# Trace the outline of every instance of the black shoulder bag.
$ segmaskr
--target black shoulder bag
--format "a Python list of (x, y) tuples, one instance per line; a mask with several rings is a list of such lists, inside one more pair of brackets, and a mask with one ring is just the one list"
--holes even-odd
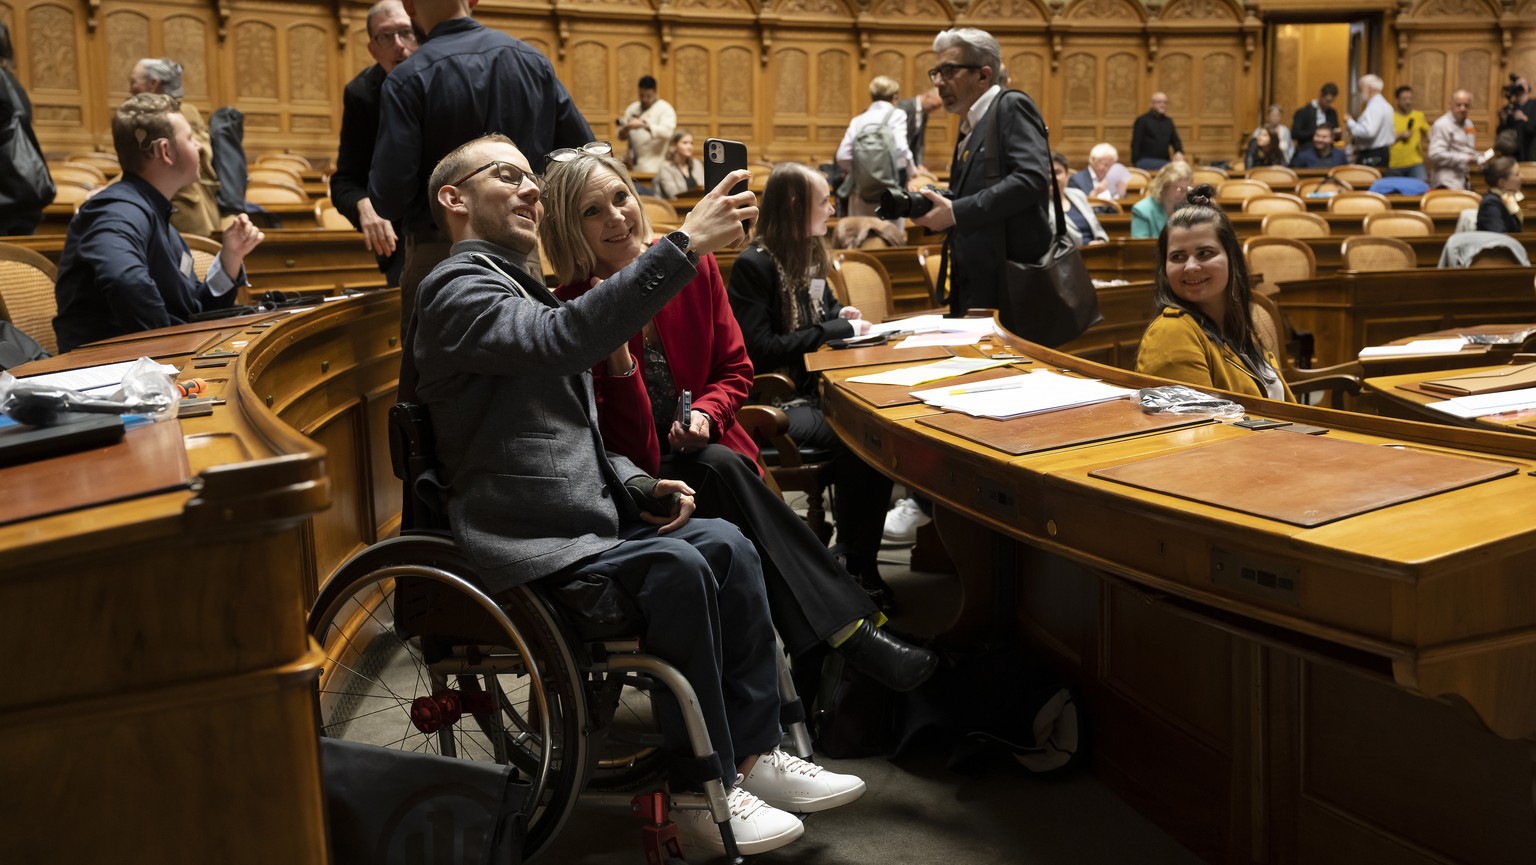
[[(1049, 347), (1059, 346), (1076, 338), (1102, 319), (1096, 292), (1076, 244), (1067, 233), (1064, 208), (1060, 206), (1059, 184), (1051, 170), (1050, 192), (1057, 212), (1054, 241), (1039, 262), (1025, 263), (1008, 260), (1006, 222), (998, 222), (995, 227), (997, 249), (1003, 262), (999, 270), (999, 320), (1008, 330), (1032, 342)], [(993, 185), (1002, 179), (1000, 125), (997, 116), (1009, 91), (1005, 91), (998, 96), (990, 110), (992, 117), (987, 129), (986, 176)], [(1048, 130), (1038, 118), (1032, 118), (1037, 122), (1046, 146), (1046, 159), (1049, 166)]]
[(9, 122), (0, 129), (0, 208), (16, 213), (40, 210), (55, 199), (56, 190), (39, 147), (27, 124), (26, 104), (20, 94), (18, 85), (9, 73), (0, 71), (0, 84), (5, 90), (5, 97), (11, 104), (13, 110)]

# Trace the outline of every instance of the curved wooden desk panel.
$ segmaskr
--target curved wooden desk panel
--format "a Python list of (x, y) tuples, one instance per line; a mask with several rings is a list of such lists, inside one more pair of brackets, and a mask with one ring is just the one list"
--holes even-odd
[[(9, 830), (0, 834), (0, 861), (322, 863), (328, 860), (320, 797), (313, 685), (322, 660), (308, 641), (303, 618), (315, 584), (352, 547), (370, 541), (398, 509), (398, 485), (374, 482), (389, 470), (383, 420), (398, 376), (398, 292), (385, 292), (262, 321), (211, 324), (201, 348), (162, 352), (150, 333), (132, 343), (210, 381), (207, 394), (227, 401), (208, 416), (172, 421), (181, 427), (191, 481), (183, 488), (0, 526), (0, 609), (10, 612), (0, 642), (8, 660), (0, 682), (0, 807)], [(221, 349), (235, 352), (231, 358), (196, 359)], [(191, 345), (180, 330), (167, 338)]]
[[(1092, 477), (1095, 469), (1281, 431), (1253, 432), (1218, 423), (1012, 456), (920, 423), (935, 411), (919, 404), (877, 409), (840, 384), (867, 368), (825, 372), (824, 407), (840, 437), (869, 462), (937, 500), (936, 523), (958, 567), (964, 600), (949, 640), (987, 640), (1021, 630), (1053, 656), (1084, 691), (1099, 772), (1127, 798), (1212, 862), (1524, 863), (1536, 852), (1530, 741), (1536, 734), (1536, 587), (1529, 577), (1536, 531), (1536, 440), (1251, 399), (1249, 409), (1268, 417), (1325, 427), (1338, 439), (1453, 454), (1515, 466), (1510, 476), (1306, 528)], [(1130, 387), (1157, 381), (1034, 346), (1000, 333), (993, 342), (1037, 359), (1034, 366), (1067, 368)]]

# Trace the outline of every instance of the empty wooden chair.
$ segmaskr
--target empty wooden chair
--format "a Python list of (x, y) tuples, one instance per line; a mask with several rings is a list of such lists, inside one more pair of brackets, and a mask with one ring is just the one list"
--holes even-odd
[(1219, 189), (1229, 178), (1228, 173), (1223, 169), (1207, 166), (1194, 167), (1190, 183), (1192, 187), (1202, 184), (1208, 184)]
[(883, 265), (871, 255), (854, 250), (842, 250), (835, 253), (833, 272), (840, 274), (846, 298), (845, 303), (859, 309), (863, 318), (872, 323), (881, 323), (888, 317), (893, 306), (891, 280)]
[(40, 253), (14, 244), (0, 243), (0, 320), (8, 320), (17, 328), (35, 340), (51, 354), (58, 354), (58, 346), (51, 320), (57, 315), (54, 285), (57, 276), (55, 266)]
[(107, 185), (108, 178), (103, 170), (89, 163), (67, 161), (58, 163), (48, 163), (48, 171), (56, 183), (61, 180), (71, 180), (86, 184), (91, 188)]
[(1467, 190), (1434, 189), (1425, 193), (1420, 199), (1419, 210), (1426, 214), (1458, 214), (1467, 209), (1477, 210), (1482, 199), (1477, 193)]
[(1371, 213), (1366, 215), (1363, 221), (1364, 234), (1400, 237), (1416, 237), (1429, 236), (1435, 234), (1435, 226), (1432, 218), (1420, 212), (1403, 210), (1394, 210), (1384, 213)]
[(1218, 186), (1217, 198), (1218, 202), (1224, 205), (1240, 204), (1253, 196), (1271, 194), (1272, 190), (1266, 182), (1246, 179), (1226, 180)]
[(247, 186), (246, 199), (250, 202), (261, 205), (272, 204), (305, 204), (309, 202), (309, 198), (302, 188), (290, 183), (252, 180)]
[(1295, 213), (1285, 212), (1275, 212), (1266, 215), (1261, 224), (1261, 234), (1265, 236), (1288, 237), (1321, 237), (1330, 235), (1330, 227), (1326, 219), (1318, 214), (1306, 212)]
[(87, 199), (91, 190), (95, 187), (79, 181), (64, 179), (55, 179), (56, 195), (53, 204), (73, 205), (77, 207)]
[(1299, 181), (1295, 190), (1297, 195), (1304, 199), (1318, 197), (1326, 197), (1353, 190), (1353, 185), (1342, 179), (1333, 177), (1324, 177)]
[(1306, 204), (1301, 198), (1293, 194), (1272, 192), (1254, 195), (1242, 201), (1242, 211), (1246, 213), (1264, 214), (1284, 212), (1297, 213), (1306, 213)]
[(764, 190), (768, 178), (773, 168), (773, 164), (766, 162), (749, 162), (748, 169), (752, 175), (749, 181), (749, 190), (760, 193)]
[[(1363, 388), (1363, 366), (1357, 361), (1322, 368), (1310, 367), (1311, 357), (1299, 357), (1306, 351), (1302, 346), (1311, 344), (1310, 334), (1304, 340), (1290, 325), (1274, 297), (1256, 291), (1252, 296), (1250, 313), (1256, 336), (1264, 348), (1275, 356), (1281, 367), (1278, 371), (1299, 402), (1314, 403), (1311, 394), (1327, 393), (1332, 408), (1345, 409), (1345, 395), (1358, 395)], [(1303, 359), (1310, 365), (1304, 369), (1298, 365)]]
[(1412, 247), (1396, 237), (1361, 235), (1346, 238), (1342, 246), (1344, 270), (1360, 271), (1407, 270), (1416, 268), (1416, 257)]
[(1376, 180), (1380, 179), (1382, 175), (1379, 169), (1369, 166), (1354, 164), (1347, 164), (1334, 167), (1328, 171), (1328, 176), (1338, 178), (1347, 182), (1357, 189), (1366, 189)]
[(1267, 286), (1276, 286), (1284, 282), (1314, 278), (1316, 274), (1316, 264), (1315, 255), (1310, 246), (1303, 241), (1290, 237), (1261, 236), (1247, 239), (1244, 244), (1244, 255), (1250, 275), (1257, 281), (1262, 280)]
[(262, 166), (258, 165), (248, 169), (247, 177), (250, 182), (257, 181), (284, 184), (290, 184), (296, 187), (302, 188), (302, 179), (298, 173), (283, 167), (269, 166)]
[(937, 306), (940, 298), (947, 296), (940, 291), (938, 281), (942, 260), (941, 247), (936, 245), (920, 246), (917, 251), (918, 263), (925, 276), (929, 291), (930, 303)]
[(1299, 181), (1299, 177), (1295, 170), (1285, 166), (1258, 166), (1248, 169), (1245, 176), (1249, 179), (1262, 181), (1269, 184), (1274, 189), (1285, 189), (1294, 188)]
[(649, 220), (654, 224), (658, 223), (672, 225), (680, 224), (681, 220), (675, 208), (670, 202), (655, 196), (641, 195), (639, 199)]
[(77, 152), (67, 156), (66, 161), (94, 165), (110, 178), (121, 172), (120, 164), (115, 154), (104, 152)]
[(255, 161), (255, 165), (260, 166), (288, 167), (296, 174), (312, 171), (313, 167), (307, 158), (295, 154), (283, 153), (269, 153), (258, 156)]
[(1357, 191), (1342, 192), (1328, 199), (1327, 208), (1329, 212), (1361, 214), (1391, 211), (1391, 204), (1385, 196), (1379, 193), (1355, 190)]
[(316, 224), (323, 230), (344, 230), (348, 231), (355, 230), (350, 221), (342, 214), (337, 209), (330, 198), (326, 197), (317, 202), (315, 208), (315, 216)]
[(1134, 193), (1139, 198), (1151, 181), (1151, 175), (1146, 170), (1134, 167), (1127, 167), (1128, 174), (1126, 186), (1126, 193), (1128, 197)]

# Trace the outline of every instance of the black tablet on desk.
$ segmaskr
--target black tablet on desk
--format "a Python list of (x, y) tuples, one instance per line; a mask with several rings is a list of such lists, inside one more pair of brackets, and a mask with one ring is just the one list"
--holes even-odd
[(47, 427), (32, 427), (18, 424), (7, 417), (0, 416), (0, 466), (19, 464), (85, 450), (112, 444), (123, 437), (125, 429), (123, 418), (117, 415), (75, 414), (65, 416), (63, 421)]

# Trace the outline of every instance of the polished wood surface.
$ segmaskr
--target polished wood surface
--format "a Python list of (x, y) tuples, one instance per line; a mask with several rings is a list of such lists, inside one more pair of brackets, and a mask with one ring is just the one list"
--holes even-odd
[[(1476, 418), (1460, 418), (1428, 407), (1429, 403), (1450, 399), (1453, 394), (1425, 392), (1414, 387), (1426, 380), (1443, 378), (1452, 373), (1442, 371), (1428, 374), (1421, 372), (1370, 377), (1364, 381), (1371, 403), (1383, 415), (1421, 421), (1529, 435), (1536, 435), (1532, 422), (1536, 420), (1536, 409), (1498, 413)], [(1501, 371), (1507, 365), (1460, 368), (1453, 371), (1455, 375), (1471, 375)]]
[[(841, 438), (871, 464), (937, 501), (940, 532), (961, 573), (965, 602), (947, 640), (976, 644), (1018, 631), (1047, 653), (1081, 690), (1095, 738), (1096, 771), (1130, 801), (1209, 861), (1299, 863), (1524, 863), (1536, 851), (1531, 744), (1536, 728), (1536, 594), (1526, 574), (1536, 542), (1536, 497), (1530, 496), (1536, 439), (1242, 398), (1250, 413), (1325, 428), (1327, 440), (1456, 457), (1509, 475), (1307, 528), (1096, 478), (1096, 470), (1287, 432), (1249, 432), (1221, 422), (1134, 435), (1016, 456), (931, 427), (934, 409), (916, 405), (877, 409), (842, 386), (844, 378), (884, 367), (825, 372), (824, 407)], [(999, 336), (982, 351), (1008, 346), (1045, 366), (1066, 368), (1129, 387), (1157, 381)]]
[[(81, 506), (0, 526), (0, 608), (15, 612), (1, 638), (11, 660), (0, 697), (0, 801), (9, 829), (0, 835), (0, 862), (328, 862), (320, 794), (313, 684), (321, 663), (304, 630), (304, 613), (318, 583), (347, 552), (389, 531), (399, 509), (397, 484), (379, 482), (388, 473), (384, 418), (398, 374), (398, 292), (382, 292), (235, 328), (205, 331), (196, 349), (180, 348), (167, 359), (185, 369), (207, 354), (232, 353), (195, 372), (210, 381), (208, 395), (225, 400), (208, 416), (164, 422), (156, 432), (176, 431), (189, 482), (164, 492), (146, 489), (121, 501)], [(142, 353), (164, 357), (152, 335), (140, 335)], [(23, 480), (15, 469), (0, 469), (0, 489)]]

